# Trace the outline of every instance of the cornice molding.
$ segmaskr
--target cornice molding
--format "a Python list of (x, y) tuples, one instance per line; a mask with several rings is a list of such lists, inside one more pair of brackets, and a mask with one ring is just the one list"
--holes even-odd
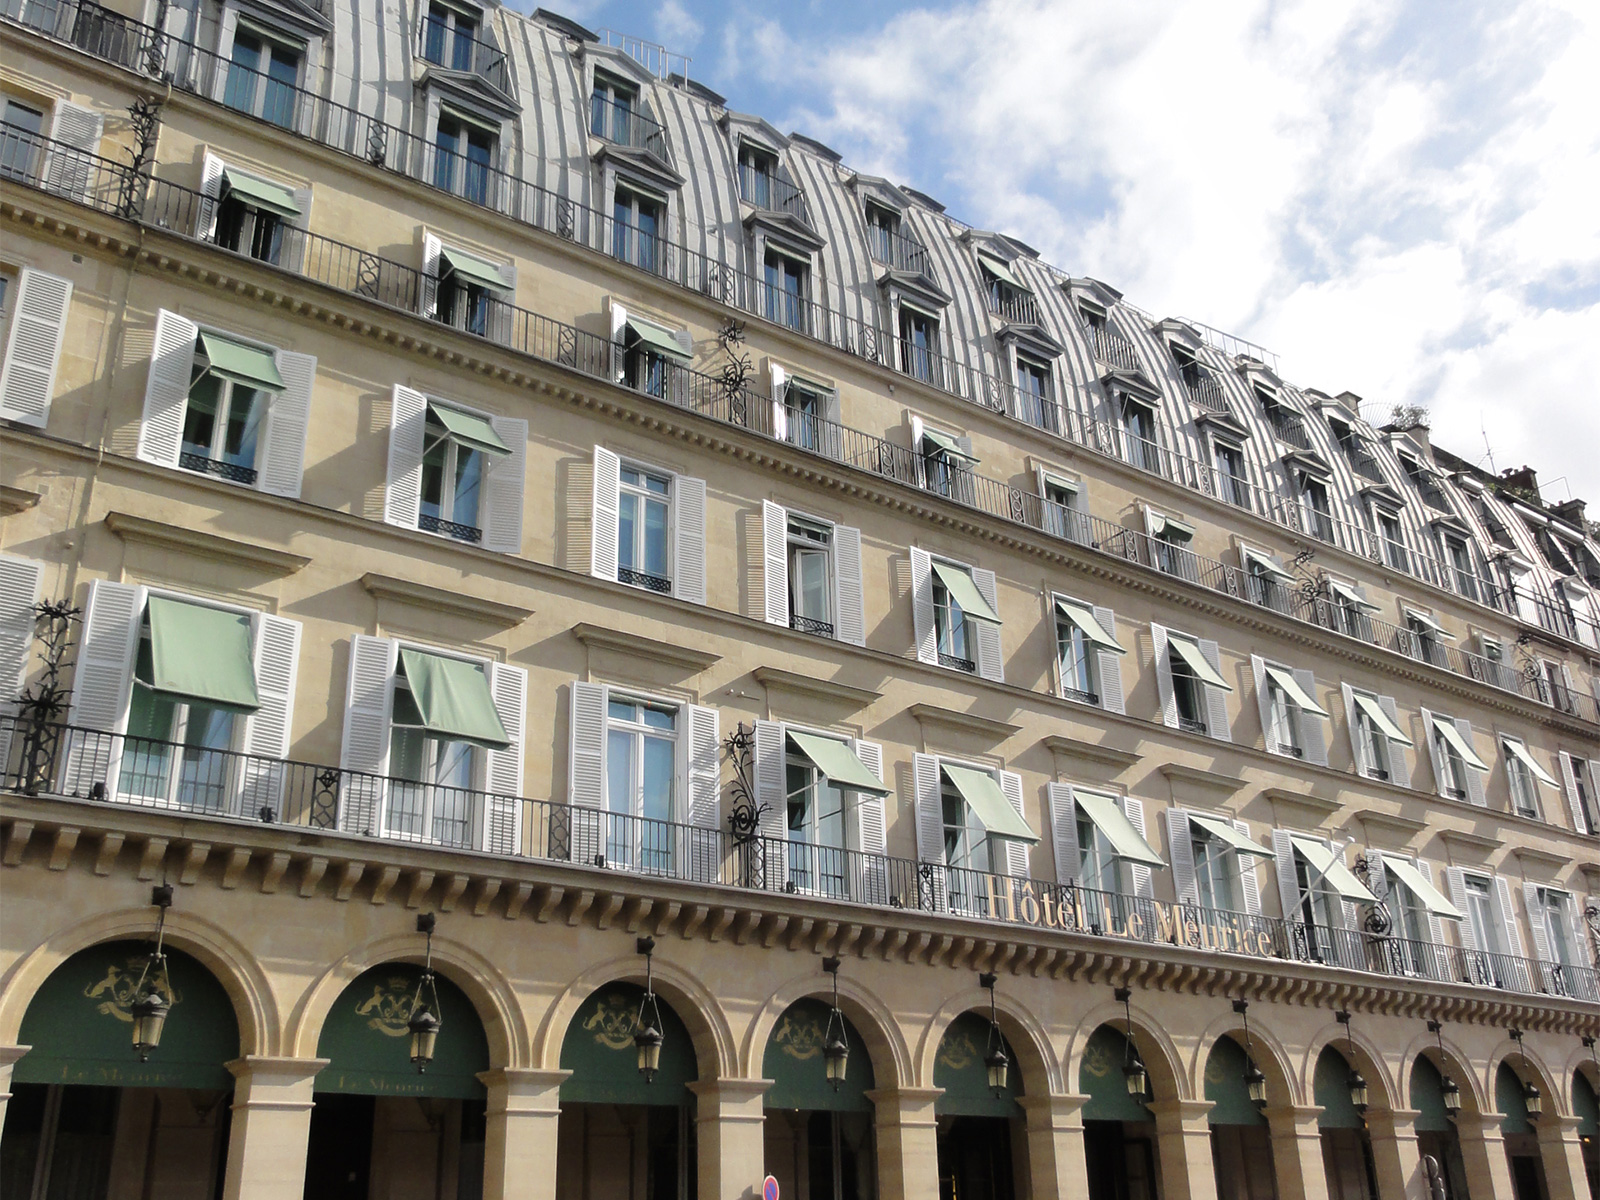
[(1048, 735), (1040, 743), (1056, 755), (1076, 761), (1086, 761), (1112, 767), (1117, 773), (1142, 761), (1143, 755), (1137, 752), (1125, 750), (1099, 743), (1092, 743), (1062, 735)]
[(452, 591), (380, 574), (369, 572), (361, 577), (361, 586), (376, 599), (415, 606), (432, 611), (484, 622), (502, 629), (509, 629), (528, 619), (534, 610), (483, 598), (460, 591)]
[(579, 623), (571, 628), (571, 634), (589, 650), (600, 649), (666, 663), (697, 672), (703, 671), (721, 660), (721, 655), (655, 639), (627, 631), (586, 623)]
[(1360, 824), (1365, 831), (1365, 843), (1384, 849), (1398, 852), (1406, 849), (1417, 835), (1429, 827), (1428, 822), (1395, 814), (1367, 811), (1356, 814), (1353, 819)]
[(174, 525), (118, 511), (109, 511), (104, 518), (105, 525), (126, 544), (143, 544), (209, 559), (262, 570), (279, 576), (297, 573), (312, 562), (310, 557), (194, 529)]
[(1525, 845), (1511, 846), (1511, 854), (1522, 865), (1525, 875), (1530, 873), (1538, 876), (1546, 882), (1553, 882), (1557, 873), (1574, 862), (1570, 855), (1562, 855)]
[[(1320, 826), (1330, 817), (1343, 810), (1345, 806), (1341, 800), (1323, 798), (1306, 792), (1298, 792), (1283, 788), (1265, 788), (1260, 794), (1271, 803), (1276, 817), (1282, 808), (1311, 814), (1313, 827)], [(1287, 827), (1294, 823), (1280, 819), (1279, 823)]]
[(1444, 842), (1453, 863), (1458, 857), (1465, 862), (1478, 865), (1484, 865), (1503, 844), (1501, 840), (1458, 829), (1442, 828), (1437, 831), (1440, 840)]
[(1168, 780), (1175, 797), (1180, 790), (1192, 790), (1201, 794), (1213, 796), (1220, 800), (1236, 793), (1246, 783), (1242, 778), (1222, 774), (1171, 762), (1160, 765), (1157, 771)]
[(923, 727), (925, 740), (927, 731), (931, 728), (948, 730), (975, 735), (996, 744), (1021, 731), (1019, 726), (971, 713), (948, 709), (925, 703), (909, 705), (905, 711)]
[(0, 485), (0, 516), (15, 515), (33, 508), (41, 501), (42, 493), (7, 485)]
[(843, 684), (835, 680), (827, 680), (771, 667), (757, 667), (751, 673), (753, 679), (764, 686), (770, 692), (785, 693), (820, 700), (837, 705), (850, 711), (857, 711), (882, 698), (882, 692)]

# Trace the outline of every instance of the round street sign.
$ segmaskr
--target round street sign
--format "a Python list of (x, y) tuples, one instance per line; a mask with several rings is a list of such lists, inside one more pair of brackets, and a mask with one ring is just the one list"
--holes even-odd
[(777, 1180), (772, 1176), (768, 1174), (763, 1183), (763, 1200), (779, 1200), (779, 1186)]

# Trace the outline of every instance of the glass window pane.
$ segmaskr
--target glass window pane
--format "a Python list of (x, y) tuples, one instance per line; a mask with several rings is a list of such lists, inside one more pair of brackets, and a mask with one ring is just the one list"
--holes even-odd
[(268, 406), (265, 396), (256, 390), (236, 384), (232, 391), (223, 448), (223, 460), (240, 466), (254, 467), (262, 421)]
[(182, 439), (182, 450), (209, 459), (215, 434), (217, 413), (224, 381), (207, 372), (191, 387), (185, 411)]
[(651, 820), (668, 821), (673, 820), (673, 807), (675, 743), (666, 739), (651, 737), (645, 739), (643, 794), (643, 816)]
[(394, 728), (391, 737), (391, 752), (390, 773), (394, 778), (416, 782), (423, 781), (425, 736), (422, 730), (417, 728)]
[(632, 810), (632, 800), (634, 773), (633, 766), (633, 750), (635, 736), (625, 731), (612, 730), (608, 732), (606, 769), (607, 779), (607, 806), (611, 812), (619, 814), (630, 814)]
[(458, 444), (456, 448), (457, 470), (452, 518), (455, 523), (472, 527), (479, 527), (479, 509), (484, 459), (482, 452)]
[(426, 517), (441, 518), (443, 514), (443, 482), (450, 442), (440, 438), (424, 454), (422, 469), (421, 494), (421, 513)]
[(639, 528), (638, 515), (639, 497), (625, 492), (620, 498), (618, 550), (620, 566), (625, 569), (638, 569), (639, 559), (638, 548)]
[(668, 508), (665, 503), (650, 501), (645, 504), (645, 565), (644, 569), (650, 574), (663, 578), (669, 575), (667, 564), (668, 552)]
[(676, 725), (676, 714), (673, 710), (656, 707), (644, 707), (643, 712), (644, 725), (653, 729), (670, 730), (674, 729)]

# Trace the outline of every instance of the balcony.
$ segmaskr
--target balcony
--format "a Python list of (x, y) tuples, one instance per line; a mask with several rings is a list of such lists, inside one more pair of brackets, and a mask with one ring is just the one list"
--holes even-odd
[(1042, 322), (1036, 297), (1030, 292), (1013, 289), (1001, 284), (995, 284), (988, 290), (988, 306), (990, 312), (999, 316), (1008, 323), (1040, 326)]
[(738, 169), (741, 199), (761, 210), (784, 213), (809, 224), (803, 190), (787, 179), (742, 163)]
[(914, 275), (926, 276), (930, 274), (929, 256), (926, 247), (915, 239), (897, 231), (893, 231), (882, 226), (869, 223), (867, 227), (869, 252), (874, 262)]
[(494, 46), (449, 24), (431, 13), (425, 20), (419, 35), (418, 55), (426, 62), (450, 70), (477, 76), (504, 95), (510, 95), (510, 78), (506, 56)]
[(1221, 382), (1212, 372), (1194, 362), (1183, 364), (1181, 371), (1184, 383), (1193, 403), (1207, 411), (1221, 415), (1232, 415)]
[(611, 100), (600, 94), (591, 97), (590, 134), (619, 145), (643, 151), (664, 164), (668, 159), (665, 132), (662, 126), (636, 103), (624, 103)]
[(1279, 407), (1275, 407), (1268, 410), (1266, 414), (1268, 422), (1278, 440), (1299, 450), (1311, 451), (1312, 447), (1302, 419), (1299, 415)]
[(1108, 325), (1089, 324), (1087, 328), (1087, 339), (1094, 356), (1103, 364), (1128, 370), (1138, 370), (1140, 365), (1135, 345), (1129, 339)]

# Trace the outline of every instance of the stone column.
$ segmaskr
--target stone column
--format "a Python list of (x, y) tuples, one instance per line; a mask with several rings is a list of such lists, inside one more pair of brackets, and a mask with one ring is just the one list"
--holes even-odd
[(1502, 1118), (1497, 1112), (1486, 1115), (1472, 1114), (1462, 1111), (1456, 1118), (1468, 1189), (1473, 1199), (1488, 1198), (1510, 1200), (1514, 1195), (1509, 1166), (1500, 1125)]
[(1213, 1104), (1204, 1100), (1159, 1100), (1147, 1104), (1156, 1121), (1161, 1180), (1162, 1200), (1213, 1200), (1216, 1184), (1211, 1145), (1211, 1132), (1207, 1118)]
[(23, 1057), (32, 1047), (17, 1045), (15, 1046), (0, 1046), (0, 1127), (3, 1127), (9, 1099), (12, 1074), (15, 1063)]
[(934, 1106), (942, 1088), (870, 1089), (865, 1095), (874, 1102), (879, 1181), (878, 1200), (922, 1200), (938, 1196), (937, 1127)]
[(1269, 1127), (1275, 1173), (1277, 1200), (1329, 1200), (1326, 1170), (1322, 1154), (1321, 1135), (1318, 1117), (1322, 1110), (1320, 1106), (1275, 1106), (1264, 1111)]
[(318, 1058), (301, 1059), (285, 1057), (248, 1056), (225, 1064), (236, 1079), (224, 1185), (224, 1200), (303, 1200), (314, 1078), (330, 1061)]
[(1427, 1180), (1423, 1170), (1414, 1122), (1419, 1114), (1417, 1110), (1371, 1110), (1367, 1115), (1368, 1134), (1372, 1150), (1379, 1200), (1427, 1200)]
[(764, 1127), (763, 1095), (772, 1085), (772, 1080), (750, 1079), (715, 1079), (688, 1084), (698, 1101), (696, 1111), (697, 1142), (698, 1200), (759, 1200), (765, 1172), (763, 1135)]
[(1579, 1119), (1575, 1117), (1561, 1117), (1547, 1111), (1536, 1123), (1536, 1132), (1550, 1200), (1591, 1200), (1578, 1130)]
[(483, 1192), (484, 1200), (554, 1200), (556, 1189), (559, 1088), (571, 1071), (497, 1068), (477, 1074), (487, 1089), (486, 1135)]
[(1081, 1109), (1088, 1099), (1087, 1095), (1065, 1094), (1021, 1097), (1020, 1103), (1025, 1112), (1033, 1194), (1036, 1200), (1079, 1200), (1087, 1193), (1087, 1170)]

